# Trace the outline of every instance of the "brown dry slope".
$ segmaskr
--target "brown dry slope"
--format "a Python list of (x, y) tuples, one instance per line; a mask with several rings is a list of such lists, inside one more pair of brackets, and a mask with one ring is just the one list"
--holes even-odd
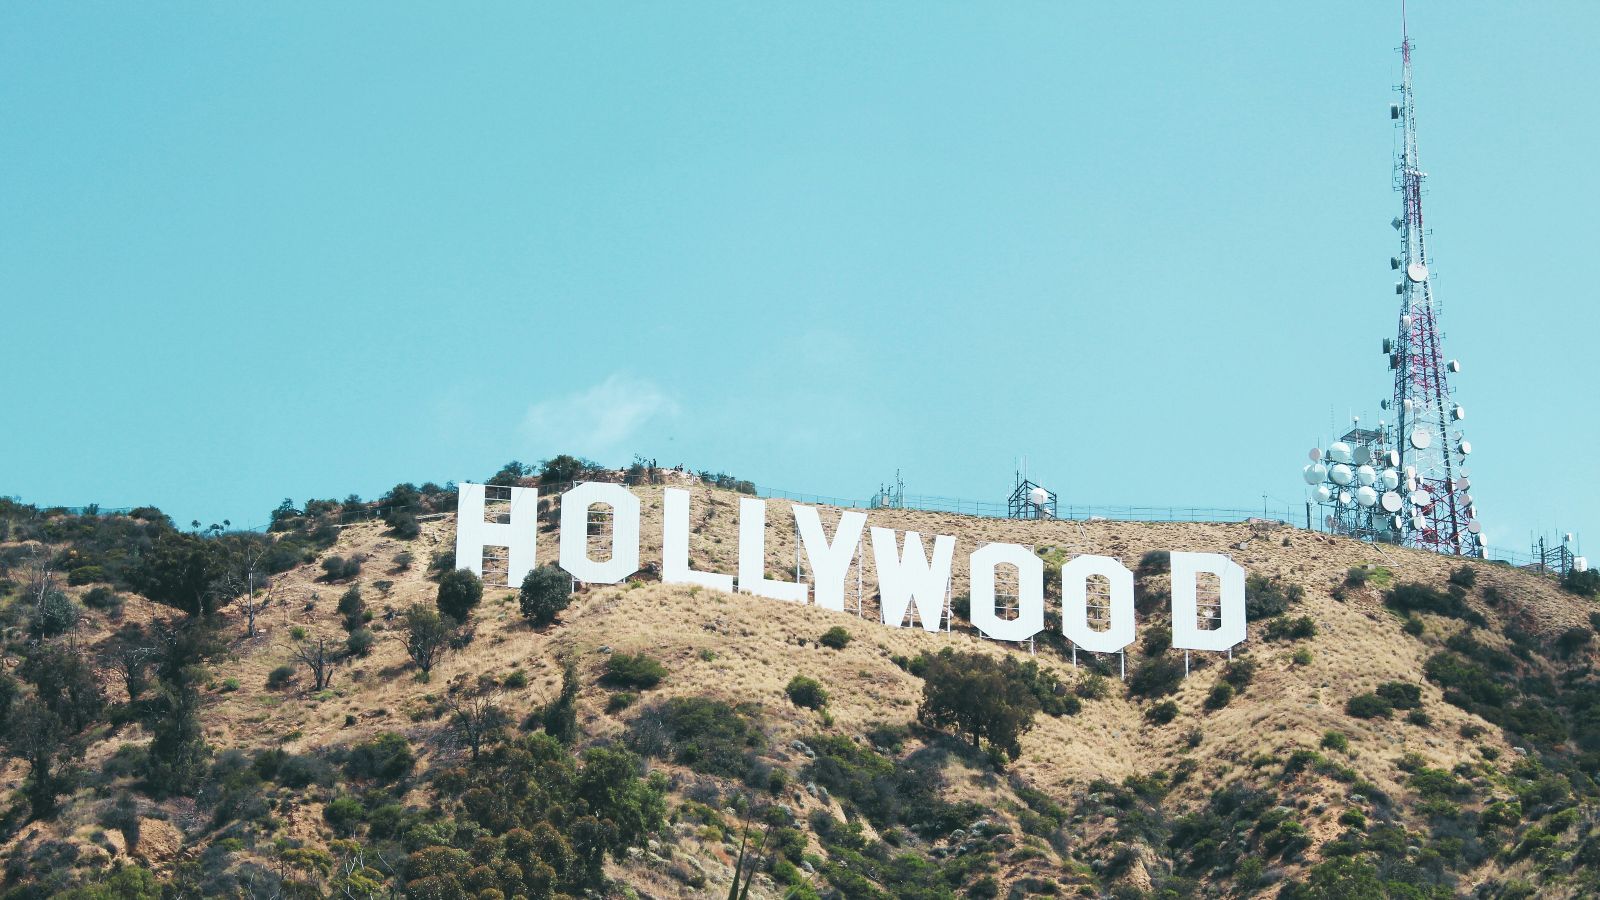
[[(583, 587), (555, 626), (535, 630), (520, 618), (513, 587), (487, 584), (470, 645), (443, 658), (427, 681), (418, 680), (387, 611), (435, 600), (427, 560), (453, 548), (453, 518), (432, 518), (413, 541), (398, 539), (377, 522), (347, 526), (325, 555), (364, 556), (361, 582), (379, 640), (369, 656), (341, 658), (328, 690), (311, 692), (303, 668), (287, 688), (268, 689), (268, 675), (316, 636), (344, 639), (335, 603), (346, 586), (323, 583), (317, 561), (281, 575), (251, 639), (236, 605), (223, 610), (228, 650), (213, 666), (202, 718), (212, 748), (325, 754), (395, 731), (416, 747), (422, 772), (455, 766), (467, 751), (449, 728), (448, 698), (490, 695), (518, 722), (557, 696), (566, 664), (577, 667), (579, 746), (625, 742), (640, 711), (673, 697), (704, 697), (759, 706), (760, 764), (789, 773), (775, 793), (661, 758), (649, 764), (670, 778), (669, 828), (607, 869), (616, 891), (655, 896), (726, 896), (736, 852), (739, 794), (783, 805), (805, 839), (794, 866), (764, 865), (751, 896), (784, 896), (792, 876), (819, 893), (862, 894), (852, 875), (889, 894), (907, 892), (871, 861), (909, 853), (941, 870), (956, 894), (1142, 891), (1248, 896), (1271, 890), (1346, 852), (1351, 809), (1403, 830), (1398, 858), (1363, 849), (1387, 877), (1401, 864), (1429, 874), (1443, 894), (1527, 883), (1554, 897), (1586, 891), (1581, 866), (1551, 864), (1549, 849), (1518, 851), (1528, 827), (1541, 827), (1570, 858), (1589, 840), (1587, 822), (1536, 826), (1531, 802), (1486, 852), (1435, 850), (1443, 814), (1419, 793), (1417, 771), (1453, 772), (1469, 790), (1450, 799), (1459, 818), (1516, 797), (1515, 766), (1539, 751), (1446, 698), (1423, 666), (1464, 631), (1491, 650), (1542, 642), (1590, 625), (1591, 602), (1564, 592), (1550, 579), (1483, 563), (1465, 601), (1489, 626), (1473, 629), (1457, 616), (1421, 614), (1422, 634), (1384, 605), (1383, 585), (1414, 581), (1442, 589), (1461, 561), (1290, 529), (1224, 524), (1005, 521), (905, 510), (873, 510), (870, 525), (958, 537), (955, 592), (965, 591), (967, 553), (989, 541), (1116, 557), (1133, 569), (1150, 550), (1226, 552), (1248, 571), (1305, 589), (1288, 616), (1312, 618), (1317, 634), (1309, 639), (1268, 641), (1259, 621), (1235, 655), (1255, 662), (1254, 676), (1231, 702), (1212, 710), (1206, 704), (1226, 660), (1200, 653), (1174, 695), (1176, 719), (1152, 722), (1153, 699), (1129, 697), (1111, 667), (1110, 690), (1071, 715), (1041, 716), (1022, 740), (1022, 756), (1001, 773), (912, 726), (923, 685), (906, 661), (948, 648), (997, 655), (1029, 650), (982, 639), (963, 622), (939, 634), (877, 623), (871, 553), (863, 553), (865, 596), (858, 613), (853, 569), (847, 613), (657, 582), (650, 573), (660, 558), (661, 488), (642, 486), (645, 573), (625, 585)], [(138, 859), (162, 877), (209, 852), (210, 864), (295, 869), (294, 849), (339, 847), (324, 808), (338, 790), (313, 786), (276, 796), (266, 833), (247, 839), (215, 826), (206, 799), (143, 799)], [(899, 825), (879, 829), (861, 800), (818, 786), (818, 740), (838, 735), (901, 766), (940, 745), (941, 802), (977, 804), (988, 821), (941, 833)], [(103, 784), (66, 798), (61, 816), (19, 827), (3, 848), (14, 875), (45, 848), (70, 844), (84, 873), (128, 853), (115, 829), (98, 828), (110, 794)], [(1200, 859), (1182, 837), (1182, 816), (1217, 813), (1213, 800), (1231, 787), (1269, 795), (1277, 824), (1216, 838), (1235, 850)], [(691, 553), (697, 569), (736, 570), (738, 494), (696, 488)], [(619, 709), (600, 680), (611, 654), (639, 652), (660, 659), (669, 675), (632, 706)], [(1351, 718), (1345, 701), (1389, 681), (1419, 685), (1425, 717)], [(793, 577), (796, 540), (787, 501), (768, 501), (769, 575)], [(119, 748), (149, 741), (141, 725), (127, 724), (91, 746), (84, 765), (113, 772)], [(829, 693), (825, 714), (796, 707), (784, 692), (796, 674), (816, 678)], [(1032, 659), (1070, 688), (1093, 681), (1066, 656), (1041, 646)], [(858, 852), (816, 828), (821, 813), (861, 823), (866, 850)], [(123, 615), (148, 622), (174, 618), (172, 611), (133, 597)], [(556, 555), (553, 507), (539, 538), (542, 561)], [(112, 626), (91, 615), (79, 640), (92, 647)], [(840, 651), (816, 643), (835, 624), (854, 636)], [(1367, 587), (1344, 586), (1355, 567), (1376, 567)], [(900, 728), (900, 747), (873, 746), (882, 727)], [(411, 805), (434, 802), (421, 778), (404, 798)], [(20, 787), (25, 768), (14, 760), (3, 773), (8, 787)], [(1348, 751), (1322, 748), (1329, 731), (1347, 736)], [(313, 867), (301, 873), (309, 883), (331, 877)], [(1140, 634), (1165, 618), (1159, 603)], [(392, 885), (404, 885), (404, 865), (396, 862)], [(951, 860), (981, 860), (962, 871)]]

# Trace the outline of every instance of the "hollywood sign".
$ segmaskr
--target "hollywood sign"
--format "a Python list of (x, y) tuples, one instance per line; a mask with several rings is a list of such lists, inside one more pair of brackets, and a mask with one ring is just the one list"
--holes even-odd
[[(811, 576), (810, 582), (771, 579), (766, 576), (766, 501), (748, 497), (739, 500), (737, 575), (693, 569), (689, 560), (691, 491), (667, 487), (663, 493), (661, 580), (844, 611), (847, 575), (867, 527), (866, 513), (844, 509), (830, 539), (815, 507), (794, 503), (792, 513)], [(619, 483), (581, 482), (561, 496), (559, 531), (559, 565), (577, 581), (595, 584), (620, 584), (640, 570), (641, 501)], [(1245, 571), (1222, 554), (1171, 551), (1172, 647), (1189, 650), (1225, 651), (1246, 639)], [(954, 536), (934, 535), (930, 557), (920, 532), (906, 531), (902, 542), (893, 528), (871, 527), (870, 544), (876, 571), (882, 624), (906, 628), (909, 610), (926, 631), (942, 628), (956, 545)], [(996, 640), (1026, 641), (1044, 629), (1044, 563), (1030, 548), (1010, 543), (988, 543), (970, 552), (970, 621), (985, 635)], [(1062, 566), (1062, 633), (1078, 647), (1092, 652), (1118, 652), (1135, 639), (1134, 576), (1117, 558), (1081, 554)], [(506, 586), (517, 587), (537, 563), (538, 489), (510, 487), (507, 522), (485, 522), (486, 486), (460, 483), (455, 565), (482, 575), (485, 548), (504, 548), (507, 561)], [(610, 515), (610, 554), (600, 561), (590, 556), (589, 524), (594, 506), (607, 507)], [(1020, 591), (1014, 617), (1003, 617), (997, 603), (996, 578), (1000, 566), (1014, 567)], [(1088, 581), (1098, 575), (1109, 587), (1108, 623), (1097, 629), (1089, 620)], [(1215, 575), (1219, 588), (1211, 627), (1201, 628), (1197, 585), (1202, 574)]]

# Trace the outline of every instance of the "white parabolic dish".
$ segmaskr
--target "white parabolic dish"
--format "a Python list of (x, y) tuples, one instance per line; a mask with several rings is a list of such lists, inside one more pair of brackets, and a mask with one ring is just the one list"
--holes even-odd
[(1363, 507), (1369, 508), (1375, 505), (1378, 499), (1378, 494), (1371, 486), (1361, 486), (1357, 491), (1355, 496), (1358, 504)]
[(1411, 431), (1410, 440), (1413, 446), (1418, 449), (1427, 449), (1431, 444), (1432, 437), (1430, 432), (1424, 428), (1418, 428)]
[(1303, 468), (1303, 476), (1306, 483), (1314, 485), (1320, 483), (1327, 477), (1328, 471), (1326, 467), (1319, 463), (1314, 463)]
[(1407, 277), (1413, 282), (1421, 282), (1426, 280), (1429, 274), (1426, 266), (1419, 262), (1409, 264), (1406, 270)]
[(1384, 493), (1381, 498), (1381, 503), (1384, 510), (1391, 513), (1395, 513), (1399, 512), (1403, 504), (1402, 497), (1396, 492), (1391, 490)]
[(1341, 463), (1334, 465), (1330, 471), (1330, 479), (1340, 486), (1345, 486), (1351, 484), (1354, 479), (1353, 473), (1349, 466)]

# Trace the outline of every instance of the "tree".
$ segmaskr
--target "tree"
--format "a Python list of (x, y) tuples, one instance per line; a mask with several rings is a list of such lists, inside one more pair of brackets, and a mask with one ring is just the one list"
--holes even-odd
[(352, 632), (362, 627), (366, 621), (366, 607), (360, 588), (358, 584), (352, 584), (338, 601), (337, 610), (342, 617), (345, 630)]
[(203, 661), (219, 648), (215, 635), (205, 620), (191, 620), (180, 628), (163, 633), (156, 657), (157, 695), (146, 705), (146, 723), (153, 735), (147, 751), (146, 783), (158, 798), (170, 795), (191, 795), (198, 787), (205, 773), (210, 752), (199, 717), (200, 704), (199, 687), (206, 677)]
[(797, 706), (813, 710), (822, 708), (827, 702), (828, 693), (818, 681), (803, 675), (796, 675), (787, 685), (786, 692), (790, 700)]
[(470, 569), (455, 569), (442, 576), (437, 593), (437, 605), (440, 613), (459, 623), (465, 623), (470, 616), (472, 609), (482, 600), (483, 586), (481, 580)]
[(320, 692), (329, 686), (338, 663), (335, 655), (339, 643), (331, 641), (324, 636), (319, 635), (299, 642), (292, 651), (292, 657), (306, 666), (313, 676), (313, 690)]
[(128, 574), (128, 581), (134, 588), (150, 600), (177, 608), (195, 617), (212, 612), (227, 593), (228, 567), (224, 547), (217, 541), (194, 534), (173, 531), (163, 535), (141, 558), (139, 562)]
[(516, 460), (511, 460), (486, 482), (487, 485), (498, 486), (516, 486), (522, 479), (530, 474), (530, 468)]
[(576, 709), (576, 700), (580, 686), (576, 668), (569, 662), (564, 669), (562, 688), (557, 698), (544, 708), (541, 715), (543, 730), (549, 735), (564, 744), (570, 744), (577, 736)]
[(664, 781), (657, 776), (647, 780), (639, 778), (640, 760), (630, 752), (596, 747), (583, 753), (583, 765), (574, 787), (580, 815), (572, 831), (572, 843), (580, 865), (591, 883), (599, 881), (604, 855), (608, 850), (619, 863), (629, 848), (643, 843), (648, 834), (664, 826)]
[(541, 462), (540, 479), (543, 484), (564, 484), (577, 481), (588, 471), (596, 467), (593, 462), (567, 454), (562, 454)]
[(413, 483), (401, 483), (392, 488), (380, 501), (385, 508), (384, 521), (398, 537), (408, 540), (417, 537), (420, 533), (420, 527), (417, 521), (416, 512), (422, 501), (422, 495)]
[(407, 608), (403, 615), (404, 625), (404, 641), (408, 655), (426, 676), (448, 647), (453, 629), (435, 610), (419, 603)]
[(519, 593), (519, 604), (522, 615), (534, 625), (542, 627), (555, 621), (558, 614), (571, 603), (571, 578), (557, 566), (547, 564), (530, 570), (523, 580)]
[(1014, 760), (1020, 756), (1020, 735), (1031, 729), (1040, 705), (1015, 660), (1008, 656), (1001, 663), (986, 654), (972, 652), (954, 653), (948, 649), (928, 658), (922, 702), (918, 710), (919, 720), (933, 728), (955, 728), (958, 733), (969, 736), (975, 748), (984, 739)]
[(37, 697), (28, 697), (17, 703), (8, 716), (6, 742), (12, 753), (28, 763), (29, 769), (23, 792), (29, 803), (31, 819), (43, 819), (54, 812), (56, 799), (66, 788), (65, 779), (61, 777), (60, 767), (69, 731), (59, 716)]
[(498, 703), (499, 693), (465, 699), (451, 697), (445, 702), (452, 713), (452, 729), (458, 740), (467, 746), (472, 760), (476, 763), (483, 747), (500, 739), (511, 720)]

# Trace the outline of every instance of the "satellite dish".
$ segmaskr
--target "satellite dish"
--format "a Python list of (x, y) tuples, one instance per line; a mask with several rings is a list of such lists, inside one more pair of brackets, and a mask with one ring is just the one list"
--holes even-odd
[(1398, 451), (1392, 450), (1384, 451), (1384, 457), (1390, 467), (1397, 467), (1400, 463), (1400, 457)]
[(1303, 468), (1303, 476), (1306, 482), (1313, 485), (1317, 484), (1325, 480), (1328, 474), (1328, 468), (1319, 463), (1314, 463)]
[(1391, 220), (1391, 225), (1395, 230), (1399, 230), (1405, 222), (1401, 217), (1397, 216)]
[(1322, 459), (1322, 452), (1319, 448), (1314, 448), (1309, 451), (1308, 456), (1309, 460), (1314, 463), (1320, 462)]
[(1410, 414), (1414, 409), (1414, 402), (1409, 398), (1405, 398), (1402, 405), (1404, 412)]
[(1470, 455), (1471, 451), (1471, 443), (1463, 439), (1459, 446), (1460, 452), (1464, 455)]
[(1397, 513), (1401, 510), (1403, 503), (1401, 496), (1395, 491), (1391, 490), (1384, 493), (1381, 498), (1381, 504), (1383, 509), (1390, 513)]
[(1350, 463), (1352, 460), (1352, 451), (1350, 445), (1342, 441), (1338, 441), (1331, 444), (1328, 450), (1328, 455), (1331, 460), (1337, 463)]
[(1392, 518), (1392, 528), (1396, 531), (1401, 531), (1404, 526), (1404, 518), (1400, 515), (1394, 515)]
[(1573, 570), (1581, 573), (1588, 571), (1589, 567), (1586, 557), (1580, 557), (1582, 556), (1573, 558)]
[(1358, 483), (1364, 486), (1368, 486), (1373, 485), (1376, 481), (1376, 472), (1370, 465), (1361, 465), (1356, 470), (1356, 476)]
[(1041, 487), (1034, 487), (1029, 494), (1030, 502), (1037, 506), (1042, 506), (1049, 502), (1049, 497), (1048, 491)]
[(1398, 472), (1392, 468), (1382, 471), (1380, 478), (1381, 482), (1385, 490), (1392, 491), (1396, 489), (1400, 482), (1400, 476)]
[(1332, 497), (1332, 490), (1325, 484), (1317, 486), (1313, 493), (1319, 503), (1328, 503)]
[(1423, 516), (1419, 514), (1412, 516), (1412, 526), (1414, 530), (1420, 531), (1425, 530), (1426, 522)]
[(1427, 449), (1431, 444), (1432, 438), (1431, 434), (1427, 429), (1418, 427), (1411, 432), (1410, 439), (1411, 444), (1418, 450)]
[(1475, 535), (1481, 533), (1481, 525), (1479, 521), (1474, 518), (1467, 523), (1467, 529), (1470, 533)]
[(1419, 283), (1425, 281), (1428, 277), (1429, 273), (1427, 267), (1418, 261), (1407, 266), (1406, 271), (1407, 278), (1414, 283)]
[(1463, 405), (1457, 404), (1452, 407), (1452, 418), (1458, 421), (1465, 418), (1465, 411)]
[(1375, 505), (1378, 501), (1378, 494), (1371, 486), (1361, 486), (1356, 492), (1355, 497), (1358, 504), (1365, 508), (1369, 508)]
[(1463, 474), (1461, 478), (1458, 479), (1458, 485), (1460, 489), (1467, 490), (1470, 486), (1470, 479)]
[(1354, 479), (1354, 474), (1348, 465), (1340, 463), (1332, 467), (1329, 476), (1333, 482), (1341, 486), (1346, 486), (1352, 483)]
[(1415, 490), (1410, 493), (1409, 500), (1413, 506), (1425, 509), (1432, 504), (1432, 497), (1425, 491), (1419, 490)]
[(1448, 371), (1452, 373), (1459, 373), (1461, 370), (1461, 365), (1458, 360), (1452, 359), (1447, 364)]
[(1470, 494), (1463, 493), (1461, 499), (1463, 503), (1470, 505), (1474, 502)]
[(1574, 538), (1573, 533), (1565, 533), (1563, 537), (1563, 543), (1569, 543), (1573, 542)]
[(1400, 322), (1402, 330), (1409, 332), (1413, 323), (1413, 317), (1409, 314), (1405, 314), (1400, 317)]
[(1357, 464), (1366, 464), (1371, 462), (1372, 458), (1372, 451), (1369, 445), (1362, 444), (1354, 448), (1354, 459)]
[(1348, 491), (1341, 491), (1338, 498), (1341, 505), (1347, 506), (1351, 505), (1353, 499), (1351, 493)]

